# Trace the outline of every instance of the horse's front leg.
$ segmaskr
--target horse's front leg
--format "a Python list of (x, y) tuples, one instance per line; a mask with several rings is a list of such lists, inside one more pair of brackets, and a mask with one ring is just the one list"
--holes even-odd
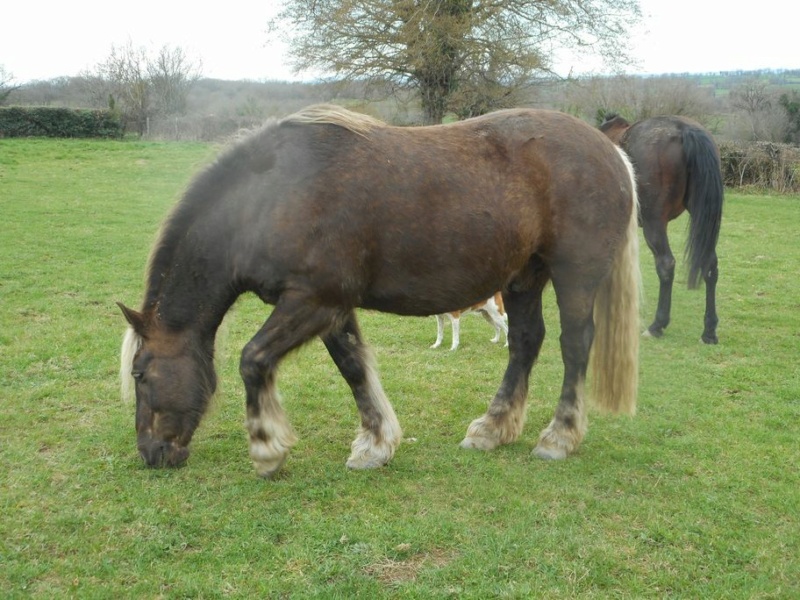
[(318, 308), (300, 296), (291, 297), (286, 294), (277, 304), (261, 329), (243, 349), (240, 364), (240, 372), (246, 391), (247, 428), (250, 440), (250, 456), (259, 475), (269, 478), (280, 469), (297, 439), (282, 408), (275, 381), (278, 364), (285, 355), (330, 327), (335, 318), (335, 312)]
[(542, 292), (548, 277), (542, 272), (531, 288), (521, 291), (512, 289), (503, 296), (509, 320), (508, 338), (509, 346), (509, 362), (499, 389), (485, 414), (472, 422), (468, 428), (466, 436), (461, 443), (461, 447), (485, 450), (491, 450), (502, 444), (510, 443), (517, 439), (523, 428), (530, 373), (541, 348), (545, 333), (545, 326), (542, 311)]
[(347, 461), (347, 467), (354, 469), (362, 469), (378, 467), (387, 463), (392, 457), (402, 438), (402, 431), (393, 409), (382, 388), (372, 355), (363, 343), (355, 314), (350, 312), (340, 326), (323, 336), (322, 340), (336, 365), (352, 390), (361, 418), (361, 428), (351, 446), (351, 454)]
[(706, 302), (704, 320), (704, 331), (702, 335), (702, 341), (707, 344), (717, 344), (718, 340), (716, 332), (718, 321), (716, 306), (715, 294), (718, 277), (718, 260), (715, 251), (703, 273), (706, 289)]

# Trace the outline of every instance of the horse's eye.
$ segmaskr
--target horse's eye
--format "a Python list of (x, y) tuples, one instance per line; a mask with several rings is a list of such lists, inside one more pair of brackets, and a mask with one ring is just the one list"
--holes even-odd
[(144, 373), (141, 371), (132, 371), (131, 376), (137, 381), (141, 381), (143, 378)]

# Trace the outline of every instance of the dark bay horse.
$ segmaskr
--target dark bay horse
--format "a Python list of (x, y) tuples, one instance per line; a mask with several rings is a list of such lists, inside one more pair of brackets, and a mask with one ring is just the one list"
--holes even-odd
[(216, 330), (237, 296), (250, 291), (275, 308), (242, 352), (239, 370), (245, 386), (250, 455), (259, 474), (268, 478), (281, 467), (296, 439), (279, 400), (275, 372), (286, 354), (319, 335), (353, 393), (362, 422), (346, 466), (359, 469), (387, 464), (402, 440), (401, 428), (384, 391), (356, 320), (356, 308), (419, 316), (449, 312), (502, 291), (510, 321), (508, 367), (487, 413), (471, 423), (461, 446), (489, 450), (515, 440), (522, 430), (530, 373), (545, 336), (541, 291), (550, 280), (556, 292), (562, 328), (563, 386), (555, 417), (539, 438), (535, 453), (544, 458), (562, 458), (577, 448), (587, 429), (584, 383), (590, 359), (595, 402), (612, 411), (632, 413), (635, 409), (638, 361), (638, 309), (639, 279), (635, 189), (630, 162), (601, 132), (563, 113), (522, 109), (504, 111), (449, 125), (401, 128), (325, 104), (270, 123), (236, 143), (196, 177), (165, 222), (150, 257), (143, 304), (139, 311), (120, 305), (129, 325), (122, 347), (123, 391), (135, 391), (138, 450), (148, 466), (178, 466), (187, 459), (189, 443), (217, 385), (213, 360)]
[(701, 274), (706, 286), (706, 301), (702, 342), (715, 345), (718, 341), (716, 330), (718, 322), (715, 296), (718, 277), (718, 263), (716, 248), (722, 219), (723, 189), (719, 152), (711, 134), (696, 122), (680, 116), (661, 116), (651, 118), (632, 124), (616, 114), (608, 114), (600, 129), (626, 151), (636, 170), (642, 227), (645, 239), (655, 258), (656, 269), (660, 284), (656, 316), (646, 332), (655, 337), (660, 337), (670, 321), (672, 289), (675, 269), (675, 259), (668, 242), (667, 227), (669, 222), (688, 210), (690, 217), (686, 249), (689, 265), (688, 288), (696, 288)]

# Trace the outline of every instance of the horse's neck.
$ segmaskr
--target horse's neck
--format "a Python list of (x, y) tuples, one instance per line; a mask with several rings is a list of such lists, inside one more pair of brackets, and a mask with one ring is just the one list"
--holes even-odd
[(200, 247), (190, 254), (184, 250), (179, 250), (171, 262), (171, 266), (163, 274), (159, 274), (158, 285), (152, 289), (149, 295), (149, 301), (156, 311), (160, 320), (179, 330), (192, 329), (209, 335), (213, 335), (227, 312), (239, 294), (234, 288), (229, 270), (223, 263), (224, 252), (209, 243), (206, 248)]

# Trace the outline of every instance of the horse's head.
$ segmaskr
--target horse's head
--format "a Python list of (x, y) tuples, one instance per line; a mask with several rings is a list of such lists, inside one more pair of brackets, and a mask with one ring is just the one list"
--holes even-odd
[(616, 144), (619, 144), (623, 134), (630, 127), (630, 123), (624, 118), (618, 114), (612, 112), (606, 114), (603, 121), (599, 127), (600, 131), (604, 133), (608, 137)]
[(121, 368), (124, 394), (130, 395), (131, 387), (135, 388), (137, 445), (144, 462), (151, 467), (176, 467), (185, 462), (189, 454), (188, 446), (215, 389), (216, 378), (213, 366), (213, 349), (201, 343), (198, 335), (190, 331), (175, 332), (168, 329), (153, 316), (147, 316), (119, 304), (130, 326), (125, 336), (122, 349)]

